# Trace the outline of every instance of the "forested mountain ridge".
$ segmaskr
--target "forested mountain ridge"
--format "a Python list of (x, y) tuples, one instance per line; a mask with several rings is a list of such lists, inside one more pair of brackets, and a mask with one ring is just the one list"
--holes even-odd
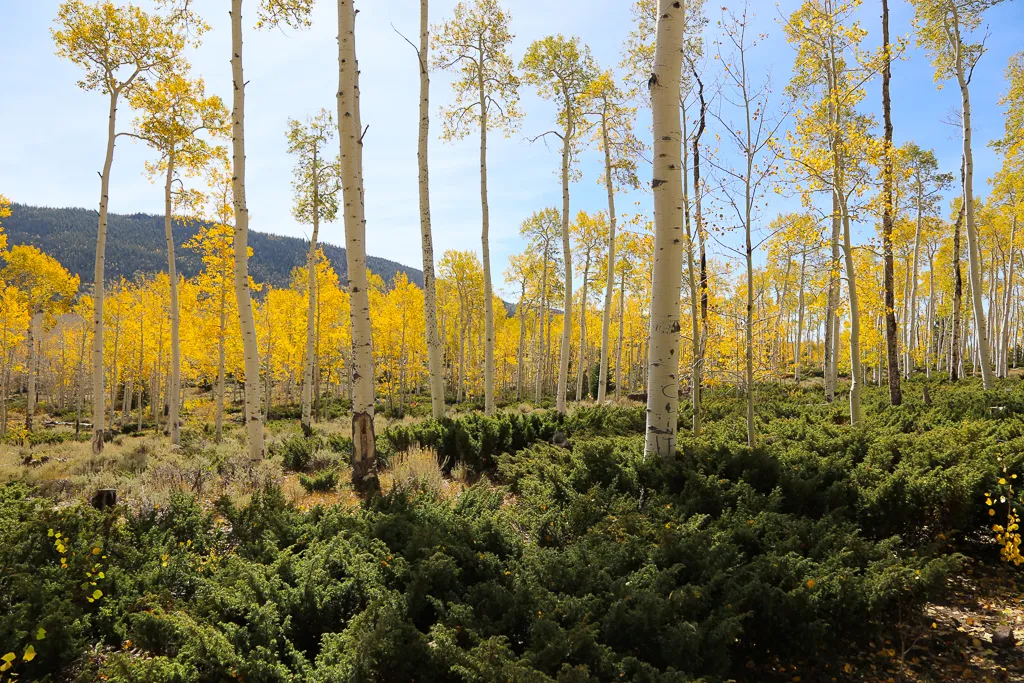
[[(83, 284), (92, 283), (94, 274), (97, 216), (97, 210), (78, 208), (52, 208), (11, 204), (11, 215), (2, 222), (11, 244), (30, 244), (57, 258), (71, 273), (79, 275)], [(141, 213), (135, 214), (109, 214), (105, 276), (108, 283), (123, 277), (131, 279), (135, 274), (166, 271), (167, 261), (163, 217)], [(270, 284), (275, 287), (287, 287), (293, 268), (305, 265), (308, 243), (305, 239), (249, 230), (249, 243), (254, 255), (249, 260), (250, 274), (256, 282)], [(175, 221), (174, 230), (177, 268), (184, 277), (191, 278), (203, 270), (200, 255), (181, 246), (198, 232), (204, 223)], [(422, 271), (383, 258), (367, 256), (368, 268), (389, 283), (398, 272), (405, 272), (410, 281), (422, 287)], [(344, 284), (347, 272), (346, 252), (344, 248), (321, 242), (322, 249)]]

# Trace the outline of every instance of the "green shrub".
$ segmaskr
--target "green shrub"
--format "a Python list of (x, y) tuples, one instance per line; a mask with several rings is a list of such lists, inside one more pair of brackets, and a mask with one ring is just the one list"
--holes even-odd
[(338, 483), (338, 474), (336, 470), (325, 470), (310, 476), (303, 474), (298, 475), (301, 486), (309, 493), (316, 492), (326, 492), (334, 490)]
[[(988, 528), (983, 494), (1001, 477), (1024, 471), (1024, 413), (1017, 412), (1020, 387), (1008, 384), (976, 401), (977, 387), (933, 387), (931, 407), (918, 400), (910, 382), (905, 406), (889, 409), (883, 392), (867, 390), (864, 425), (843, 424), (844, 402), (826, 406), (812, 390), (759, 386), (760, 448), (746, 448), (742, 399), (730, 390), (709, 390), (707, 420), (700, 438), (680, 432), (678, 457), (667, 461), (644, 458), (644, 407), (578, 408), (565, 417), (552, 412), (475, 414), (388, 428), (380, 433), (381, 454), (396, 454), (418, 444), (490, 476), (448, 501), (419, 487), (376, 498), (355, 510), (339, 506), (299, 510), (273, 485), (260, 490), (244, 506), (223, 498), (211, 509), (181, 494), (161, 509), (97, 511), (83, 504), (57, 508), (24, 484), (0, 486), (0, 642), (16, 653), (32, 642), (39, 655), (16, 669), (22, 680), (102, 679), (117, 681), (283, 681), (388, 680), (640, 681), (751, 680), (745, 662), (805, 661), (878, 636), (883, 625), (905, 618), (944, 586), (961, 561), (946, 542)], [(273, 447), (309, 490), (337, 484), (336, 468), (310, 474), (318, 448), (347, 454), (347, 439), (289, 437)], [(550, 444), (555, 430), (567, 434), (571, 449)], [(126, 473), (145, 466), (134, 456), (120, 467)]]
[(307, 437), (299, 435), (287, 437), (271, 446), (270, 455), (280, 455), (285, 469), (297, 472), (307, 471), (320, 445), (320, 440), (316, 437)]

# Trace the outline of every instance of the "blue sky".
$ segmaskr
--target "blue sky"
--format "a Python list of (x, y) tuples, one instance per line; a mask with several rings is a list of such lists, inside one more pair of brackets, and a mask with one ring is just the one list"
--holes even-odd
[[(0, 0), (0, 94), (0, 191), (19, 203), (55, 206), (97, 207), (107, 111), (104, 96), (77, 89), (78, 68), (55, 57), (49, 33), (58, 0)], [(390, 25), (416, 40), (419, 4), (416, 0), (362, 0), (357, 25), (357, 47), (361, 70), (362, 118), (369, 125), (364, 152), (369, 253), (416, 267), (421, 266), (416, 171), (418, 74), (412, 50)], [(319, 0), (311, 31), (247, 30), (246, 42), (248, 195), (252, 229), (302, 237), (309, 231), (291, 217), (291, 159), (286, 152), (285, 130), (288, 118), (302, 118), (324, 107), (334, 109), (336, 83), (336, 3)], [(509, 255), (524, 248), (518, 234), (519, 223), (537, 209), (560, 203), (557, 150), (525, 139), (550, 127), (555, 109), (524, 87), (522, 132), (509, 140), (493, 134), (488, 148), (493, 269), (497, 283)], [(431, 194), (436, 253), (450, 248), (479, 250), (478, 148), (475, 136), (454, 144), (440, 141), (436, 109), (451, 97), (447, 74), (432, 74)], [(630, 28), (630, 0), (505, 0), (513, 18), (513, 54), (517, 62), (531, 40), (556, 32), (581, 37), (603, 68), (618, 65), (622, 41)], [(960, 159), (958, 131), (941, 122), (960, 102), (955, 88), (936, 89), (926, 56), (914, 47), (893, 68), (893, 113), (896, 143), (911, 139), (935, 149), (943, 169), (956, 172)], [(1003, 133), (1002, 113), (996, 104), (1005, 87), (1003, 68), (1024, 34), (1024, 3), (1006, 2), (988, 13), (989, 47), (972, 85), (977, 191), (985, 193), (984, 183), (999, 162), (985, 143)], [(162, 191), (142, 175), (142, 165), (152, 155), (146, 147), (121, 139), (116, 150), (109, 202), (112, 212), (162, 212)], [(752, 1), (756, 29), (769, 35), (751, 54), (755, 81), (770, 70), (777, 99), (788, 79), (794, 51), (783, 40), (777, 19), (797, 5), (795, 0), (774, 3)], [(199, 7), (213, 28), (200, 48), (190, 53), (194, 73), (205, 77), (209, 90), (230, 96), (228, 0), (200, 0)], [(572, 211), (604, 209), (606, 196), (597, 182), (601, 159), (589, 152), (581, 160), (582, 179), (572, 187)], [(878, 46), (880, 2), (868, 1), (859, 12), (868, 33), (865, 46)], [(892, 0), (891, 35), (910, 35), (912, 10), (907, 2)], [(643, 192), (619, 199), (620, 211), (648, 210), (650, 200)], [(431, 22), (449, 17), (456, 0), (432, 0)], [(322, 240), (343, 245), (343, 226), (338, 222), (321, 229)], [(772, 199), (762, 219), (766, 224), (777, 211), (793, 207), (793, 201)], [(880, 113), (880, 83), (870, 83), (867, 105)], [(721, 13), (721, 2), (708, 6), (710, 36)], [(127, 106), (119, 108), (120, 129), (127, 130), (133, 117)], [(254, 23), (256, 2), (246, 0), (246, 24)], [(649, 117), (641, 112), (638, 129), (647, 136)]]

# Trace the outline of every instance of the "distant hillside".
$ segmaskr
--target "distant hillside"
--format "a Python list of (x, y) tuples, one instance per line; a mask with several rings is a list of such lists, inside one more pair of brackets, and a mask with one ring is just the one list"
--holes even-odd
[[(10, 244), (31, 244), (53, 256), (86, 284), (93, 281), (98, 213), (93, 209), (36, 207), (13, 204), (11, 217), (2, 220)], [(163, 217), (144, 214), (121, 215), (112, 213), (108, 219), (105, 278), (110, 282), (122, 276), (130, 278), (137, 273), (148, 273), (167, 270)], [(287, 286), (294, 267), (304, 265), (309, 243), (303, 239), (250, 231), (249, 243), (254, 251), (249, 266), (254, 281), (271, 283), (275, 287)], [(202, 269), (201, 259), (195, 253), (180, 247), (202, 228), (197, 224), (183, 224), (175, 222), (174, 229), (178, 270), (186, 277), (192, 277)], [(368, 256), (368, 268), (389, 283), (398, 272), (404, 271), (411, 281), (422, 287), (422, 271), (386, 259)], [(347, 262), (344, 248), (325, 243), (321, 247), (344, 283), (347, 279)]]

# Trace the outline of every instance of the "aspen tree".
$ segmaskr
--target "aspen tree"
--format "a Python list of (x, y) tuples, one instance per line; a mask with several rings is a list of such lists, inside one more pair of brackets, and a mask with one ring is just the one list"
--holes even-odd
[(418, 48), (407, 40), (416, 52), (420, 81), (418, 142), (417, 151), (420, 217), (424, 290), (424, 307), (428, 355), (429, 387), (431, 398), (432, 417), (438, 420), (445, 415), (445, 403), (441, 354), (442, 346), (438, 330), (435, 272), (429, 196), (429, 170), (428, 157), (429, 135), (429, 69), (430, 65), (429, 42), (428, 0), (420, 0), (420, 38)]
[(288, 152), (297, 156), (293, 176), (294, 203), (293, 214), (298, 221), (312, 226), (306, 263), (308, 282), (307, 286), (306, 331), (301, 397), (301, 423), (304, 434), (312, 435), (312, 403), (314, 376), (314, 365), (317, 361), (314, 346), (315, 341), (317, 300), (316, 261), (320, 221), (333, 221), (337, 214), (337, 194), (340, 188), (338, 165), (327, 158), (327, 148), (333, 141), (336, 127), (329, 111), (321, 110), (316, 116), (308, 117), (305, 123), (289, 119), (287, 132)]
[(1012, 159), (1004, 159), (1004, 165), (991, 180), (993, 192), (989, 200), (989, 207), (992, 213), (997, 214), (989, 222), (993, 227), (1000, 229), (1006, 239), (1005, 261), (1006, 263), (1003, 286), (1003, 296), (999, 336), (997, 344), (996, 374), (1004, 379), (1007, 375), (1010, 339), (1010, 320), (1013, 303), (1012, 296), (1018, 251), (1017, 246), (1018, 223), (1022, 212), (1022, 194), (1024, 194), (1024, 177)]
[(616, 263), (616, 234), (617, 218), (615, 206), (615, 187), (639, 189), (640, 183), (637, 174), (637, 161), (642, 151), (642, 143), (634, 136), (633, 125), (636, 109), (627, 105), (625, 95), (616, 84), (611, 71), (605, 71), (593, 79), (583, 96), (582, 106), (593, 120), (592, 142), (604, 155), (604, 172), (600, 179), (606, 187), (608, 207), (607, 261), (604, 305), (602, 316), (601, 353), (598, 386), (597, 403), (603, 403), (606, 398), (610, 352), (610, 335)]
[[(32, 318), (24, 297), (17, 287), (5, 283), (0, 290), (0, 374), (0, 425), (0, 436), (6, 435), (8, 426), (8, 404), (12, 371), (15, 365), (15, 353), (26, 339), (26, 333), (30, 326)], [(26, 411), (26, 423), (30, 420)]]
[[(28, 347), (28, 366), (26, 370), (27, 401), (25, 426), (28, 431), (33, 431), (33, 417), (36, 407), (39, 370), (39, 351), (44, 320), (69, 309), (73, 298), (78, 292), (79, 278), (70, 274), (57, 260), (32, 245), (16, 245), (4, 255), (7, 263), (0, 273), (0, 279), (17, 289), (27, 315), (26, 343)], [(6, 243), (6, 235), (0, 235), (0, 240)]]
[[(960, 255), (962, 250), (960, 242), (960, 234), (963, 229), (964, 221), (964, 205), (963, 194), (961, 194), (958, 202), (954, 202), (954, 207), (956, 211), (956, 218), (953, 222), (953, 245), (952, 254), (953, 276), (953, 314), (951, 320), (950, 340), (949, 381), (954, 382), (960, 379), (960, 365), (963, 360), (960, 349), (962, 341), (961, 337), (963, 292), (964, 282), (963, 274), (960, 264)], [(964, 185), (964, 157), (960, 156), (960, 187), (962, 192)]]
[(606, 240), (607, 224), (606, 214), (600, 212), (592, 216), (581, 210), (569, 228), (574, 237), (577, 264), (582, 266), (583, 281), (582, 279), (579, 330), (580, 347), (577, 371), (576, 401), (582, 400), (584, 377), (586, 373), (586, 316), (588, 305), (591, 264), (601, 258), (601, 247)]
[(197, 197), (182, 188), (182, 176), (196, 175), (214, 160), (223, 157), (223, 151), (200, 136), (203, 131), (219, 136), (226, 135), (228, 114), (219, 96), (206, 95), (203, 79), (188, 79), (189, 66), (183, 61), (170, 70), (161, 70), (157, 83), (136, 89), (130, 103), (141, 113), (135, 122), (133, 136), (146, 142), (161, 155), (156, 163), (147, 163), (146, 169), (151, 178), (164, 176), (164, 224), (170, 294), (170, 311), (171, 353), (168, 428), (171, 444), (180, 442), (181, 351), (180, 344), (180, 312), (177, 273), (172, 225), (175, 211), (179, 213), (192, 209)]
[(892, 49), (889, 37), (889, 13), (888, 0), (882, 0), (882, 99), (884, 128), (883, 166), (882, 170), (883, 190), (882, 234), (883, 238), (883, 275), (887, 376), (890, 404), (896, 407), (902, 403), (902, 397), (899, 372), (897, 328), (895, 306), (892, 239), (893, 221), (893, 129), (891, 115), (891, 101), (890, 92)]
[[(876, 147), (867, 132), (871, 119), (856, 112), (856, 105), (864, 98), (863, 85), (869, 76), (884, 67), (884, 61), (862, 52), (858, 47), (866, 32), (849, 19), (856, 5), (830, 0), (807, 0), (790, 17), (784, 26), (788, 40), (798, 45), (793, 77), (787, 89), (795, 99), (803, 100), (810, 109), (798, 119), (795, 133), (790, 136), (793, 166), (806, 176), (809, 190), (828, 190), (832, 200), (832, 263), (836, 269), (840, 244), (844, 261), (850, 312), (850, 351), (851, 383), (849, 396), (851, 425), (861, 420), (861, 392), (863, 385), (863, 368), (860, 356), (860, 311), (855, 259), (852, 246), (851, 201), (860, 195), (868, 182), (866, 163), (871, 152)], [(826, 399), (834, 387), (839, 345), (837, 306), (839, 283), (834, 270), (830, 278), (830, 301), (826, 315)]]
[(579, 151), (581, 130), (586, 117), (580, 101), (596, 74), (596, 68), (587, 46), (581, 44), (577, 37), (567, 38), (559, 34), (534, 41), (528, 48), (520, 64), (525, 82), (535, 86), (540, 97), (556, 102), (559, 130), (551, 130), (533, 138), (533, 141), (552, 134), (562, 142), (561, 160), (562, 206), (561, 217), (565, 295), (556, 401), (557, 410), (562, 413), (566, 412), (566, 397), (573, 313), (573, 284), (569, 228), (570, 222), (570, 204), (569, 183), (575, 177), (574, 165)]
[(487, 131), (498, 130), (508, 136), (518, 129), (521, 114), (518, 109), (518, 93), (519, 81), (514, 72), (514, 63), (507, 52), (514, 35), (508, 30), (512, 19), (496, 0), (471, 0), (457, 4), (452, 19), (434, 29), (434, 44), (437, 51), (434, 61), (435, 67), (455, 72), (458, 76), (452, 85), (456, 97), (452, 105), (443, 109), (444, 123), (443, 137), (447, 140), (462, 139), (475, 127), (480, 131), (480, 180), (484, 285), (485, 346), (484, 374), (485, 414), (494, 413), (494, 321), (489, 232), (490, 221), (487, 193)]
[(354, 387), (352, 412), (353, 467), (352, 480), (356, 490), (369, 495), (379, 492), (380, 488), (377, 472), (374, 427), (373, 423), (375, 394), (368, 288), (366, 273), (365, 223), (362, 157), (362, 139), (365, 132), (362, 127), (360, 113), (359, 73), (356, 55), (355, 26), (356, 11), (353, 0), (338, 0), (339, 85), (337, 98), (340, 146), (340, 160), (347, 253), (347, 269), (351, 306), (350, 310), (352, 337), (352, 372)]
[(531, 281), (535, 277), (539, 260), (536, 254), (528, 248), (524, 253), (510, 255), (508, 268), (503, 272), (506, 282), (513, 283), (519, 287), (519, 294), (516, 306), (515, 314), (519, 321), (519, 332), (517, 348), (516, 373), (516, 400), (522, 400), (523, 394), (523, 379), (526, 368), (525, 350), (527, 331), (526, 314), (528, 309), (535, 305), (536, 299), (527, 297), (528, 293), (532, 291), (530, 287)]
[(935, 70), (935, 79), (941, 82), (955, 77), (961, 97), (961, 122), (962, 136), (964, 228), (967, 237), (970, 287), (977, 339), (977, 349), (984, 389), (992, 389), (993, 375), (982, 290), (982, 263), (975, 214), (973, 183), (974, 170), (970, 92), (969, 87), (976, 67), (985, 50), (984, 43), (965, 43), (965, 34), (971, 35), (980, 25), (984, 11), (1002, 2), (999, 0), (912, 0), (915, 10), (915, 23), (918, 43), (928, 51)]
[(105, 437), (103, 333), (104, 274), (109, 186), (116, 136), (116, 112), (121, 96), (129, 96), (157, 69), (170, 67), (178, 58), (186, 42), (178, 25), (160, 16), (149, 14), (132, 5), (118, 7), (108, 0), (89, 5), (79, 0), (67, 0), (59, 7), (55, 28), (51, 30), (57, 54), (81, 67), (85, 73), (78, 85), (84, 90), (100, 92), (108, 97), (107, 141), (101, 180), (94, 276), (93, 337), (92, 361), (93, 377), (93, 452), (102, 452)]
[[(263, 422), (260, 407), (260, 360), (253, 312), (248, 264), (248, 236), (249, 218), (245, 189), (246, 165), (244, 132), (245, 122), (245, 84), (243, 64), (243, 31), (242, 14), (243, 0), (231, 0), (231, 24), (232, 54), (231, 61), (233, 89), (231, 134), (232, 140), (232, 191), (234, 214), (234, 266), (233, 273), (244, 359), (244, 418), (250, 457), (262, 458), (264, 454)], [(262, 0), (258, 6), (257, 28), (285, 25), (295, 28), (310, 26), (309, 16), (313, 0)]]
[[(702, 413), (700, 405), (703, 357), (706, 336), (701, 330), (707, 327), (707, 267), (702, 209), (702, 188), (700, 178), (700, 139), (705, 129), (706, 104), (703, 95), (703, 85), (694, 60), (703, 53), (703, 31), (707, 21), (703, 14), (704, 0), (688, 0), (682, 3), (684, 40), (683, 49), (688, 68), (681, 70), (681, 90), (679, 104), (682, 110), (684, 184), (683, 189), (684, 224), (687, 242), (686, 246), (687, 272), (691, 302), (691, 340), (692, 357), (690, 370), (693, 431), (696, 436), (701, 431)], [(634, 27), (624, 42), (621, 66), (626, 72), (626, 82), (630, 84), (631, 96), (646, 104), (640, 95), (648, 79), (655, 48), (655, 35), (658, 16), (658, 0), (634, 0), (632, 10)], [(694, 210), (693, 214), (700, 253), (699, 276), (695, 271), (694, 236), (691, 230), (690, 207), (686, 175), (688, 162), (687, 137), (687, 91), (692, 90), (691, 73), (696, 84), (700, 106), (697, 131), (692, 135)]]
[(535, 401), (540, 401), (542, 392), (545, 351), (544, 331), (549, 312), (549, 294), (551, 290), (550, 282), (557, 278), (556, 272), (561, 262), (555, 246), (560, 231), (559, 212), (555, 207), (549, 207), (535, 213), (520, 225), (520, 234), (530, 242), (531, 248), (541, 259), (541, 277), (539, 293), (536, 297), (538, 304), (537, 310), (538, 316), (537, 330), (534, 356), (536, 365)]
[(907, 168), (910, 174), (916, 215), (911, 266), (908, 270), (910, 281), (910, 291), (908, 299), (908, 314), (904, 323), (906, 336), (904, 346), (904, 375), (909, 378), (914, 368), (914, 352), (916, 347), (917, 329), (917, 301), (920, 255), (926, 218), (936, 209), (935, 203), (940, 193), (952, 183), (952, 174), (938, 174), (938, 163), (932, 151), (922, 149), (912, 142), (906, 146), (904, 155)]
[(645, 452), (647, 456), (667, 459), (675, 456), (677, 423), (680, 315), (679, 308), (682, 268), (683, 222), (682, 199), (682, 133), (679, 107), (683, 41), (684, 14), (680, 2), (659, 0), (655, 50), (649, 87), (654, 136), (654, 161), (652, 183), (654, 202), (655, 237), (650, 320), (648, 372), (649, 376)]
[(726, 83), (731, 91), (730, 101), (735, 102), (738, 120), (732, 121), (720, 118), (730, 140), (741, 156), (742, 164), (738, 170), (715, 164), (722, 177), (722, 188), (726, 203), (731, 207), (744, 231), (744, 246), (742, 250), (746, 272), (746, 283), (744, 313), (744, 388), (746, 399), (747, 442), (750, 448), (757, 446), (757, 439), (754, 409), (754, 282), (753, 257), (756, 246), (753, 240), (753, 223), (756, 217), (758, 199), (763, 195), (776, 172), (776, 164), (779, 157), (775, 136), (782, 122), (782, 117), (773, 122), (767, 115), (769, 87), (767, 79), (758, 87), (752, 83), (747, 64), (751, 48), (757, 45), (758, 39), (748, 37), (749, 19), (746, 5), (740, 15), (730, 14), (723, 19), (725, 37), (733, 52), (732, 58), (722, 59)]

